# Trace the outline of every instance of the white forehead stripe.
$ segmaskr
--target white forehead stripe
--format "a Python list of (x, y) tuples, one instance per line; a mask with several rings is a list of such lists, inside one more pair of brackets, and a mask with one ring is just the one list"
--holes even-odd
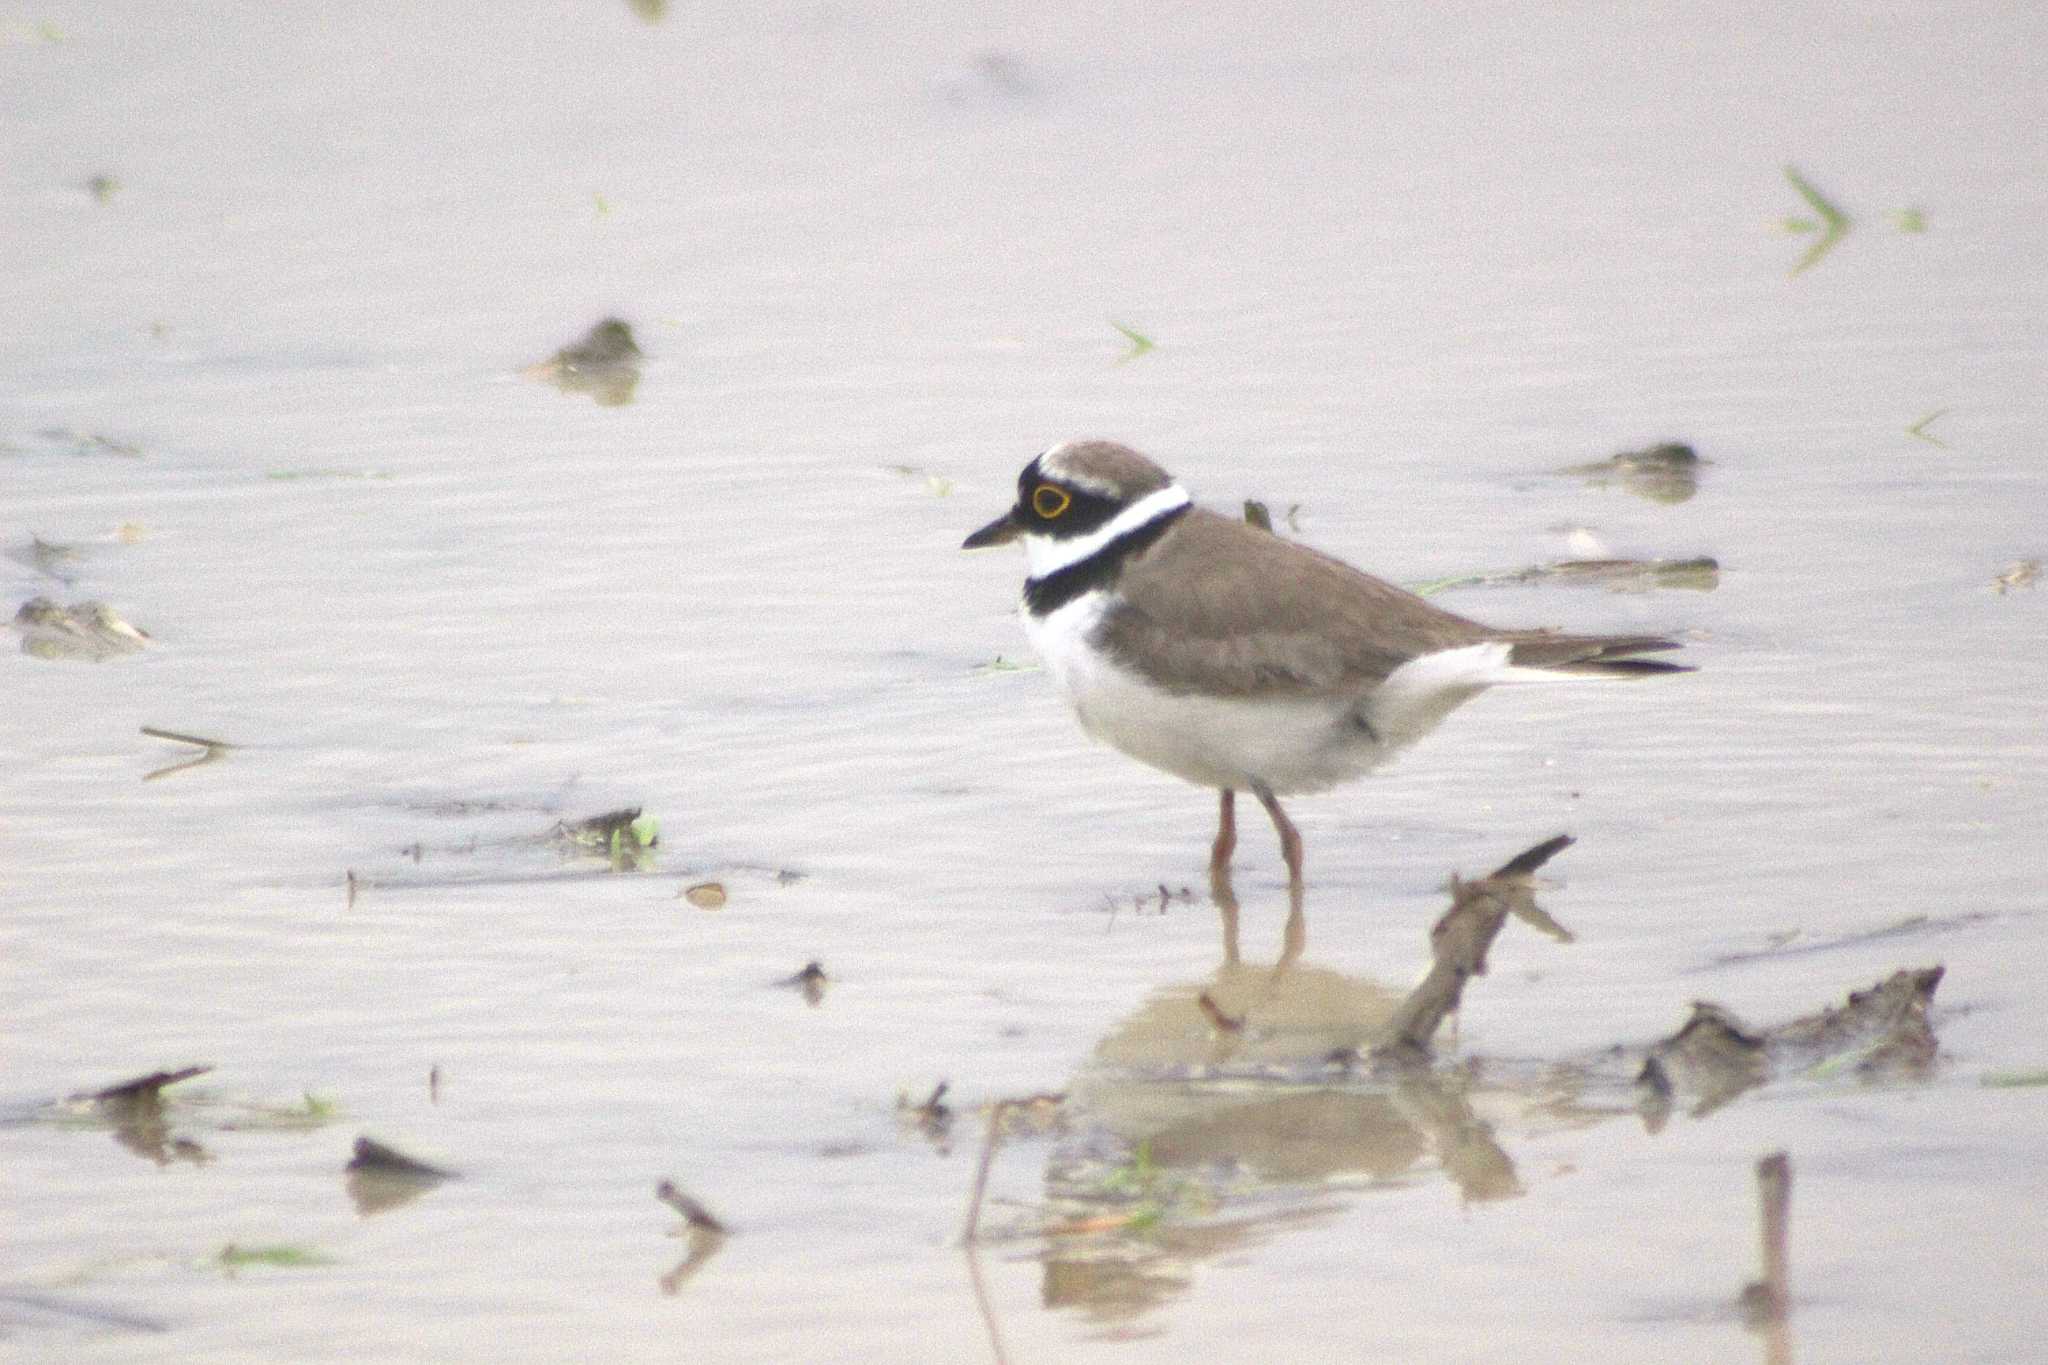
[(1133, 503), (1094, 531), (1080, 537), (1061, 539), (1027, 533), (1023, 538), (1031, 578), (1042, 578), (1091, 557), (1118, 538), (1191, 504), (1191, 496), (1181, 484), (1173, 483)]
[(1084, 472), (1070, 468), (1062, 456), (1076, 443), (1068, 440), (1052, 447), (1039, 455), (1039, 467), (1042, 472), (1084, 490), (1105, 497), (1115, 498), (1120, 490), (1115, 484)]

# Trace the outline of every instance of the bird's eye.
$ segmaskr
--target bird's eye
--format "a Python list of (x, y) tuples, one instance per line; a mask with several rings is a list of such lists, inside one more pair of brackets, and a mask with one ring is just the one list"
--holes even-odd
[(1071, 503), (1071, 496), (1064, 490), (1052, 484), (1040, 484), (1032, 495), (1032, 508), (1042, 518), (1048, 520), (1057, 518), (1067, 510)]

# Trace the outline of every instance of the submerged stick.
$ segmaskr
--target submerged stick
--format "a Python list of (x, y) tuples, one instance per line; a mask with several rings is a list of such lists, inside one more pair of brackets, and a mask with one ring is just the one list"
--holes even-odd
[(656, 1197), (677, 1212), (691, 1229), (724, 1236), (730, 1229), (698, 1200), (683, 1191), (670, 1180), (664, 1180), (657, 1186)]
[(155, 781), (183, 771), (217, 761), (239, 747), (233, 743), (171, 731), (152, 726), (142, 726), (141, 733), (145, 736), (194, 746), (202, 750), (197, 756), (152, 771), (144, 776), (143, 781)]
[(1465, 883), (1454, 875), (1452, 882), (1453, 906), (1430, 931), (1434, 962), (1428, 975), (1399, 1006), (1389, 1024), (1387, 1040), (1373, 1049), (1375, 1059), (1400, 1063), (1424, 1063), (1431, 1054), (1430, 1041), (1443, 1019), (1458, 1007), (1466, 981), (1487, 971), (1486, 953), (1510, 914), (1523, 918), (1542, 931), (1568, 940), (1570, 935), (1534, 903), (1532, 874), (1574, 840), (1561, 834), (1522, 853), (1479, 882)]
[(160, 1071), (129, 1079), (82, 1097), (94, 1102), (115, 1104), (158, 1101), (162, 1090), (177, 1083), (210, 1072), (213, 1068), (209, 1065), (197, 1065), (169, 1071)]
[(153, 726), (142, 726), (141, 733), (145, 736), (183, 743), (209, 749), (232, 749), (238, 747), (234, 743), (171, 731)]
[(663, 1294), (674, 1296), (721, 1249), (731, 1230), (699, 1201), (679, 1188), (673, 1181), (663, 1180), (656, 1189), (656, 1197), (683, 1217), (689, 1246), (686, 1256), (658, 1279)]
[(353, 1150), (352, 1158), (345, 1168), (348, 1172), (428, 1182), (458, 1178), (455, 1171), (423, 1162), (364, 1134), (358, 1137)]
[(978, 1223), (988, 1178), (999, 1143), (1004, 1121), (1011, 1110), (1028, 1108), (1038, 1105), (1057, 1105), (1064, 1102), (1065, 1093), (1043, 1092), (1029, 1096), (1008, 1098), (997, 1101), (991, 1106), (987, 1130), (973, 1185), (962, 1238), (970, 1248), (978, 1241)]
[(1789, 1312), (1789, 1220), (1791, 1177), (1788, 1153), (1780, 1151), (1761, 1158), (1756, 1166), (1759, 1199), (1762, 1278), (1745, 1286), (1740, 1301), (1746, 1319), (1753, 1328), (1783, 1323)]
[(990, 1344), (992, 1357), (997, 1365), (1009, 1365), (1010, 1359), (1001, 1333), (999, 1321), (982, 1273), (977, 1245), (970, 1239), (962, 1248), (969, 1275), (971, 1289)]

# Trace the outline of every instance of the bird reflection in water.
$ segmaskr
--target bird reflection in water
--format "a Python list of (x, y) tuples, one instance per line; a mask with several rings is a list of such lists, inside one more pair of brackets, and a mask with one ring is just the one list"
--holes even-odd
[[(1211, 977), (1162, 989), (1101, 1041), (1071, 1093), (1069, 1138), (1054, 1151), (1046, 1172), (1047, 1241), (1041, 1258), (1043, 1306), (1080, 1312), (1109, 1336), (1143, 1333), (1146, 1314), (1188, 1289), (1197, 1264), (1336, 1215), (1343, 1190), (1409, 1185), (1441, 1170), (1468, 1204), (1510, 1199), (1524, 1192), (1512, 1160), (1474, 1106), (1474, 1074), (1408, 1066), (1382, 1075), (1362, 1061), (1387, 1036), (1402, 995), (1374, 982), (1304, 961), (1308, 933), (1301, 889), (1292, 886), (1278, 956), (1269, 964), (1243, 960), (1239, 908), (1224, 851), (1211, 865), (1211, 891), (1219, 913), (1222, 960)], [(1243, 1217), (1226, 1216), (1231, 1205), (1256, 1207)]]

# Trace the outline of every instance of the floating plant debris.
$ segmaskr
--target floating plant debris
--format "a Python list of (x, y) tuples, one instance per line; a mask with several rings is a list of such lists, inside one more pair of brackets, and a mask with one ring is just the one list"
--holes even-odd
[(246, 1246), (230, 1243), (221, 1250), (216, 1259), (219, 1266), (228, 1271), (254, 1266), (278, 1268), (306, 1268), (335, 1264), (331, 1258), (306, 1248), (288, 1244), (275, 1244)]
[(352, 1171), (401, 1176), (436, 1181), (457, 1178), (456, 1172), (418, 1160), (368, 1136), (359, 1136), (354, 1146), (352, 1159), (345, 1168)]
[(96, 600), (80, 602), (66, 608), (46, 596), (36, 596), (23, 604), (13, 618), (12, 627), (23, 635), (21, 651), (42, 659), (99, 662), (139, 652), (151, 643), (150, 635), (129, 623), (105, 603)]
[(1411, 590), (1424, 597), (1456, 588), (1547, 583), (1568, 586), (1603, 586), (1615, 592), (1663, 590), (1712, 591), (1719, 585), (1719, 561), (1705, 556), (1682, 559), (1596, 559), (1556, 561), (1520, 569), (1451, 576), (1411, 585)]
[(821, 1002), (831, 979), (818, 961), (812, 960), (798, 972), (777, 982), (779, 986), (799, 990), (809, 1005), (816, 1006)]
[(1949, 408), (1939, 408), (1928, 413), (1906, 428), (1907, 434), (1939, 448), (1948, 449), (1947, 443), (1936, 436), (1928, 429), (1933, 423), (1950, 412)]
[(1692, 1096), (1694, 1116), (1703, 1116), (1777, 1074), (1793, 1070), (1824, 1079), (1848, 1071), (1862, 1079), (1922, 1078), (1932, 1070), (1938, 1044), (1928, 1014), (1945, 970), (1938, 967), (1899, 970), (1866, 990), (1851, 992), (1844, 1004), (1767, 1029), (1748, 1028), (1728, 1009), (1708, 1001), (1695, 1001), (1692, 1015), (1676, 1033), (1652, 1046), (1637, 1079), (1640, 1107), (1652, 1127), (1660, 1126), (1679, 1093)]
[(1795, 167), (1788, 165), (1784, 167), (1784, 175), (1799, 195), (1818, 217), (1818, 221), (1802, 218), (1788, 218), (1782, 221), (1786, 230), (1795, 233), (1820, 232), (1820, 237), (1793, 267), (1790, 273), (1795, 277), (1815, 265), (1845, 236), (1852, 226), (1850, 218), (1799, 173)]
[(1140, 357), (1155, 348), (1155, 342), (1148, 336), (1143, 334), (1121, 322), (1111, 319), (1109, 324), (1130, 343), (1129, 349), (1118, 358), (1120, 364)]
[(2041, 577), (2042, 569), (2041, 561), (2029, 559), (2016, 561), (2008, 565), (1993, 579), (1992, 586), (2001, 595), (2019, 589), (2033, 587)]
[(913, 1102), (908, 1095), (900, 1094), (897, 1099), (897, 1110), (900, 1117), (917, 1128), (925, 1137), (943, 1148), (949, 1136), (954, 1113), (953, 1109), (944, 1102), (950, 1087), (949, 1081), (940, 1080), (924, 1100)]
[(1566, 467), (1562, 473), (1578, 476), (1593, 487), (1619, 486), (1623, 490), (1652, 501), (1671, 504), (1687, 501), (1696, 493), (1701, 466), (1710, 462), (1703, 460), (1691, 445), (1679, 442), (1660, 442), (1639, 450), (1621, 452), (1603, 460)]
[(447, 1180), (460, 1178), (456, 1172), (421, 1161), (369, 1137), (359, 1135), (350, 1161), (345, 1168), (347, 1190), (360, 1215), (367, 1217), (394, 1209), (414, 1200)]
[(38, 536), (32, 536), (28, 544), (10, 548), (6, 553), (7, 558), (32, 569), (39, 575), (67, 585), (75, 579), (77, 567), (83, 558), (79, 547), (47, 541)]
[(550, 360), (528, 367), (522, 374), (552, 382), (565, 393), (588, 395), (605, 407), (631, 403), (640, 377), (639, 361), (644, 357), (627, 322), (615, 317), (608, 317), (595, 324), (581, 340), (559, 350)]
[[(51, 447), (68, 448), (68, 452), (81, 456), (110, 455), (128, 458), (140, 458), (144, 452), (139, 443), (110, 436), (98, 431), (87, 432), (65, 427), (42, 428), (35, 432), (35, 438)], [(17, 449), (11, 449), (9, 453), (23, 453)]]
[(658, 822), (637, 806), (607, 812), (575, 822), (558, 822), (550, 836), (565, 850), (608, 857), (615, 870), (643, 870), (652, 862), (651, 854), (659, 842)]

